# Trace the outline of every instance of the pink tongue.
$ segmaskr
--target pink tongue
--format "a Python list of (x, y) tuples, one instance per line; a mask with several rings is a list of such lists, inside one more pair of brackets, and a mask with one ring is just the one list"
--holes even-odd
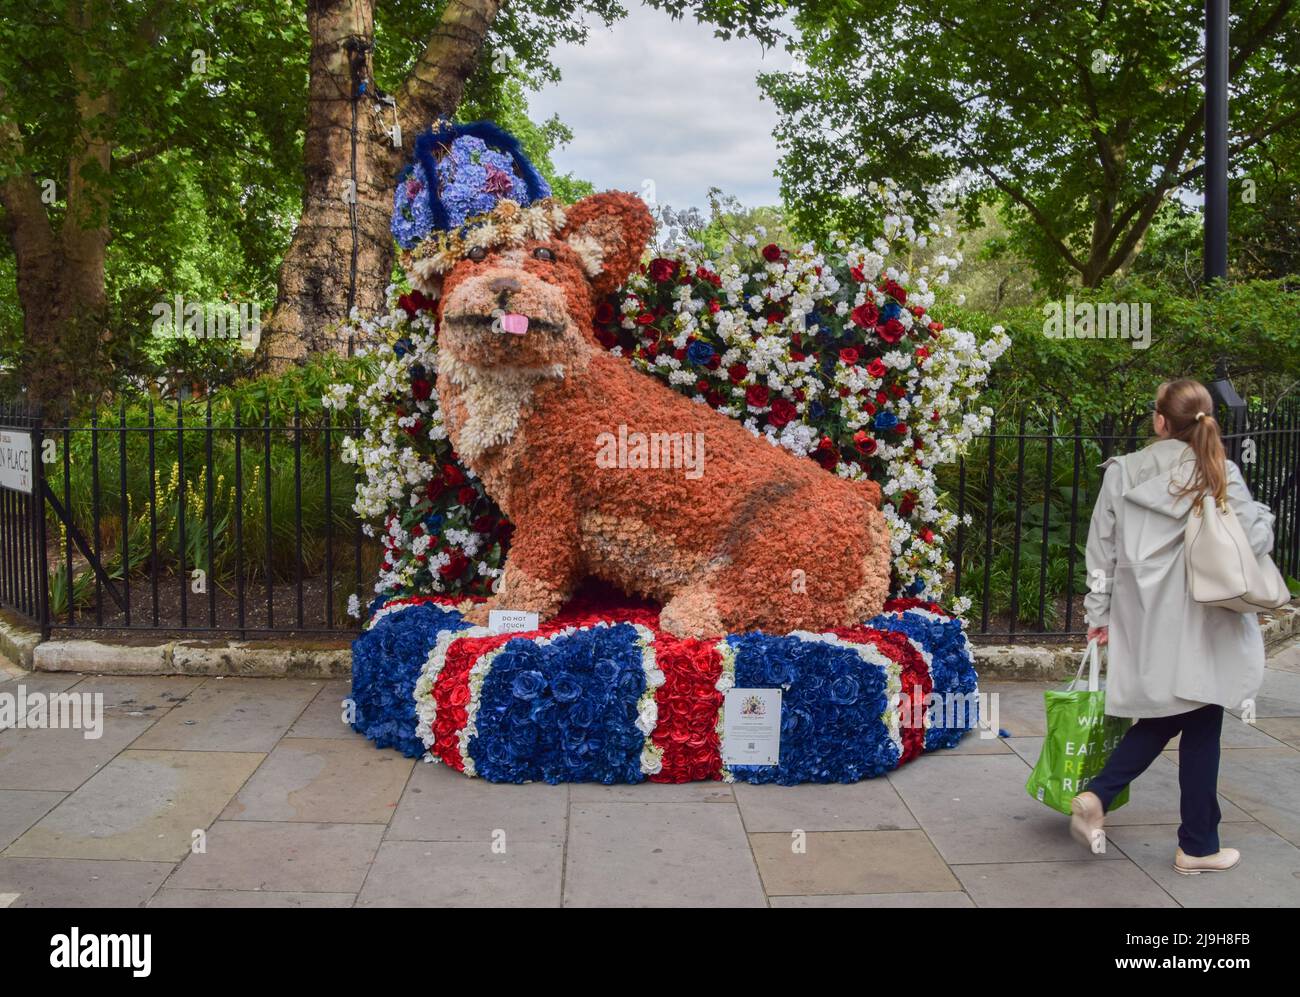
[(526, 333), (529, 325), (529, 317), (518, 313), (508, 313), (501, 316), (501, 326), (504, 332), (517, 335), (522, 335)]

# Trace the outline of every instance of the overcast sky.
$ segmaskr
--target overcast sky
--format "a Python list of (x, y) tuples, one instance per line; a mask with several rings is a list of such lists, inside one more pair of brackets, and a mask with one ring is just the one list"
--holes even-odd
[(530, 96), (530, 117), (539, 122), (556, 113), (574, 131), (574, 141), (553, 156), (557, 168), (593, 182), (596, 188), (641, 191), (644, 181), (654, 181), (656, 201), (678, 208), (694, 205), (705, 209), (707, 188), (718, 186), (750, 207), (778, 203), (777, 150), (771, 134), (777, 118), (770, 102), (760, 100), (755, 76), (760, 72), (789, 69), (792, 58), (781, 49), (765, 53), (753, 39), (714, 39), (711, 28), (689, 19), (674, 21), (661, 12), (629, 4), (629, 16), (609, 29), (593, 27), (585, 46), (561, 46), (552, 57), (562, 73), (562, 81)]

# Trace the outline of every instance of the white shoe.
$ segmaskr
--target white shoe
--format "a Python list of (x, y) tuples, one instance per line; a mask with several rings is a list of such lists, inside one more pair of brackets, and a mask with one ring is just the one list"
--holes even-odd
[(1182, 875), (1198, 875), (1203, 872), (1223, 872), (1235, 867), (1240, 861), (1241, 855), (1237, 849), (1223, 848), (1213, 855), (1197, 857), (1187, 855), (1178, 847), (1173, 865), (1175, 870)]
[(1095, 793), (1085, 791), (1071, 799), (1071, 810), (1070, 830), (1073, 837), (1092, 851), (1097, 852), (1097, 839), (1104, 834), (1103, 826), (1105, 815), (1100, 799)]

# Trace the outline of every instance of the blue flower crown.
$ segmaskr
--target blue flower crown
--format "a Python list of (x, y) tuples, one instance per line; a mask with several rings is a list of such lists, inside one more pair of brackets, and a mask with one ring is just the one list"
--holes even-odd
[(454, 233), (473, 223), (475, 218), (490, 213), (502, 200), (511, 200), (523, 207), (551, 196), (550, 186), (530, 162), (516, 138), (488, 120), (457, 124), (440, 121), (416, 139), (414, 160), (398, 175), (391, 226), (392, 233), (402, 249), (411, 249), (434, 233)]

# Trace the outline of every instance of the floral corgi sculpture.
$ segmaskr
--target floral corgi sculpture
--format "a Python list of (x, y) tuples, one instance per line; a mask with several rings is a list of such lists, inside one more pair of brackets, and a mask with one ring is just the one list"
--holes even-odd
[(545, 197), (525, 207), (503, 198), (492, 212), (493, 223), (440, 250), (406, 259), (415, 286), (439, 299), (438, 391), (448, 432), (458, 454), (516, 526), (498, 594), (470, 614), (471, 622), (484, 622), (492, 606), (553, 616), (588, 575), (662, 603), (661, 627), (678, 636), (704, 637), (753, 630), (781, 633), (852, 626), (879, 614), (889, 589), (891, 552), (877, 484), (846, 481), (749, 433), (741, 424), (677, 393), (602, 348), (592, 334), (594, 306), (634, 270), (653, 230), (652, 218), (640, 198), (608, 191), (565, 208)]

